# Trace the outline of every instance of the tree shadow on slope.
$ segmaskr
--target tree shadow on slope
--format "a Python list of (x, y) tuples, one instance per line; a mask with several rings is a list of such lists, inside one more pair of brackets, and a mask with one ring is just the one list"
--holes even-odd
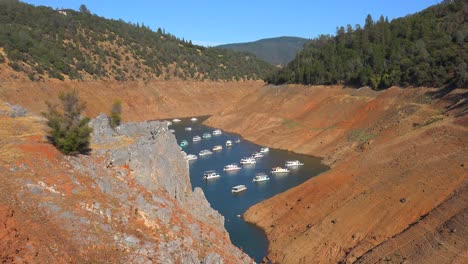
[(457, 87), (454, 85), (448, 85), (436, 91), (427, 92), (426, 95), (431, 97), (433, 99), (445, 100), (449, 104), (445, 108), (445, 113), (450, 112), (454, 113), (454, 116), (457, 117), (465, 115), (468, 113), (468, 90), (458, 93), (452, 93)]

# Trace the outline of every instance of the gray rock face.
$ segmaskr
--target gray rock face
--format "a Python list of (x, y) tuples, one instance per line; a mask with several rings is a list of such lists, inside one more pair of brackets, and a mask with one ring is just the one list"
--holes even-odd
[[(99, 154), (108, 156), (108, 167), (115, 167), (128, 166), (135, 181), (146, 189), (154, 191), (162, 189), (183, 206), (192, 212), (195, 217), (203, 221), (218, 226), (224, 233), (224, 217), (211, 208), (201, 189), (197, 188), (193, 191), (190, 183), (188, 163), (184, 159), (185, 155), (181, 152), (174, 135), (169, 131), (166, 123), (154, 121), (124, 123), (114, 129), (110, 127), (108, 116), (102, 113), (91, 122), (93, 129), (93, 141), (97, 144), (121, 146), (97, 151)], [(121, 141), (130, 141), (133, 143), (121, 145)]]
[(11, 108), (9, 116), (12, 117), (23, 117), (29, 112), (26, 109), (18, 105), (13, 105)]
[(223, 261), (222, 257), (215, 253), (211, 253), (207, 255), (204, 260), (203, 263), (208, 264), (222, 264), (224, 263), (224, 259)]
[(12, 105), (8, 103), (5, 103), (6, 105), (9, 109), (9, 111), (2, 111), (1, 110), (0, 115), (7, 115), (12, 118), (18, 117), (22, 117), (26, 116), (29, 112), (24, 108), (22, 106), (16, 105)]

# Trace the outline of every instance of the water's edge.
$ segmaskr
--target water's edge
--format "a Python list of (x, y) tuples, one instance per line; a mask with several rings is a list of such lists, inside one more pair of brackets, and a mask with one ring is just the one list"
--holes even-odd
[[(199, 116), (197, 122), (193, 123), (184, 118), (178, 118), (184, 121), (173, 125), (176, 129), (176, 136), (178, 143), (183, 139), (190, 141), (189, 147), (183, 149), (189, 154), (197, 154), (201, 148), (211, 148), (214, 141), (221, 145), (226, 139), (240, 138), (242, 143), (235, 152), (224, 154), (214, 154), (213, 157), (201, 158), (190, 165), (190, 177), (193, 188), (201, 187), (205, 193), (208, 200), (213, 208), (221, 213), (225, 218), (225, 227), (229, 234), (232, 243), (248, 254), (259, 263), (268, 255), (269, 242), (265, 230), (257, 225), (242, 218), (243, 213), (252, 206), (301, 184), (331, 168), (322, 163), (323, 158), (300, 154), (285, 150), (271, 149), (268, 157), (258, 163), (254, 169), (243, 169), (241, 173), (231, 176), (225, 175), (217, 182), (202, 182), (199, 178), (202, 171), (214, 168), (218, 170), (229, 163), (237, 161), (248, 153), (257, 150), (261, 147), (251, 141), (245, 139), (239, 134), (223, 130), (223, 136), (214, 138), (210, 140), (204, 140), (198, 145), (192, 143), (189, 137), (196, 134), (200, 135), (204, 132), (209, 132), (217, 128), (205, 125), (205, 121), (211, 116)], [(272, 166), (282, 164), (287, 159), (297, 159), (306, 160), (307, 166), (282, 178), (271, 174), (271, 180), (263, 184), (255, 184), (239, 181), (246, 181), (255, 172), (269, 172)], [(245, 184), (249, 187), (246, 193), (233, 197), (228, 186), (239, 183)], [(193, 126), (193, 132), (183, 132), (185, 126)], [(223, 152), (228, 151), (223, 148)], [(172, 119), (164, 119), (170, 121)]]

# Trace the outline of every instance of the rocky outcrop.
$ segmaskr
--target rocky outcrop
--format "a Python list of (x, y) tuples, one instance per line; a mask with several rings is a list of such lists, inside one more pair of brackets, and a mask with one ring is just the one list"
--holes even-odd
[(26, 116), (27, 113), (28, 115), (28, 111), (24, 108), (22, 106), (16, 105), (12, 105), (8, 103), (4, 103), (5, 105), (4, 110), (2, 110), (0, 111), (0, 115), (8, 115), (8, 116), (13, 118), (16, 117), (22, 117)]
[(13, 118), (3, 114), (0, 118), (0, 142), (2, 146), (0, 153), (0, 214), (0, 257), (3, 262), (64, 263), (106, 262), (121, 263), (252, 263), (251, 259), (231, 244), (228, 235), (223, 226), (223, 218), (211, 208), (200, 189), (192, 190), (188, 176), (188, 167), (174, 137), (167, 129), (166, 124), (158, 122), (127, 123), (114, 130), (108, 126), (107, 119), (103, 114), (92, 122), (94, 130), (91, 155), (71, 157), (62, 155), (46, 141), (44, 121), (33, 115)]
[[(139, 185), (153, 192), (158, 191), (166, 192), (171, 197), (200, 220), (211, 224), (224, 231), (224, 217), (210, 207), (201, 188), (197, 187), (193, 193), (190, 181), (188, 164), (185, 160), (185, 155), (179, 148), (174, 135), (168, 130), (167, 123), (155, 121), (125, 123), (114, 129), (110, 127), (108, 116), (101, 113), (91, 123), (93, 130), (93, 146), (118, 146), (111, 148), (97, 148), (95, 152), (98, 156), (103, 156), (108, 168), (114, 169), (123, 177), (131, 177)], [(121, 142), (129, 142), (122, 146)], [(122, 166), (129, 170), (121, 170)]]

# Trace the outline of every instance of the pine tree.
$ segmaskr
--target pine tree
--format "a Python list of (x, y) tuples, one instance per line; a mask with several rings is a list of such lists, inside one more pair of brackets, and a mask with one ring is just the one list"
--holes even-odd
[(77, 91), (74, 90), (70, 92), (60, 94), (59, 98), (61, 102), (62, 109), (57, 111), (57, 105), (46, 102), (49, 110), (42, 115), (47, 118), (47, 125), (51, 128), (49, 137), (52, 143), (62, 152), (68, 155), (85, 154), (89, 152), (90, 138), (91, 138), (92, 128), (88, 126), (90, 119), (81, 115), (86, 106), (84, 102), (80, 102)]
[(89, 14), (91, 13), (90, 11), (85, 4), (81, 4), (79, 8), (79, 10), (80, 12), (85, 14)]

